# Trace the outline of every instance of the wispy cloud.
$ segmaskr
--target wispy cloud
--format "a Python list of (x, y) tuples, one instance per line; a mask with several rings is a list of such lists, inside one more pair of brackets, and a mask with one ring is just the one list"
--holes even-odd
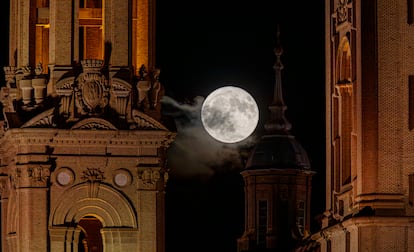
[(164, 96), (161, 101), (163, 105), (163, 113), (164, 115), (173, 117), (177, 128), (177, 136), (175, 141), (170, 148), (168, 152), (168, 165), (171, 170), (172, 175), (183, 177), (209, 177), (218, 172), (224, 172), (236, 169), (241, 170), (244, 166), (243, 160), (245, 159), (243, 150), (252, 145), (255, 137), (251, 137), (239, 143), (233, 144), (228, 144), (222, 143), (212, 138), (205, 130), (202, 125), (201, 118), (201, 109), (204, 99), (200, 96), (195, 97), (193, 101), (189, 103), (180, 103), (168, 96)]

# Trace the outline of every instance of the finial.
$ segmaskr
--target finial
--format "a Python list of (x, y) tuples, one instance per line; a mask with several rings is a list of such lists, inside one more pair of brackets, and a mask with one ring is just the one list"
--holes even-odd
[(276, 61), (274, 66), (275, 72), (275, 81), (274, 94), (272, 103), (269, 107), (270, 113), (270, 117), (269, 121), (265, 125), (265, 130), (269, 133), (273, 133), (286, 132), (291, 129), (291, 123), (286, 119), (285, 115), (285, 111), (287, 108), (284, 103), (282, 89), (282, 83), (281, 72), (284, 67), (281, 61), (281, 56), (283, 53), (283, 49), (280, 42), (280, 28), (278, 24), (277, 29), (277, 43), (274, 52), (276, 56)]

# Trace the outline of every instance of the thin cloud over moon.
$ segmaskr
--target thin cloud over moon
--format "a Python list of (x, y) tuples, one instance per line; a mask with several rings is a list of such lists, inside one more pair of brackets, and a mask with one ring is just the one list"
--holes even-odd
[(244, 168), (244, 152), (240, 149), (247, 148), (254, 143), (253, 136), (241, 142), (234, 144), (226, 144), (213, 139), (205, 130), (202, 125), (201, 118), (201, 107), (205, 99), (200, 96), (195, 97), (192, 103), (180, 103), (168, 96), (164, 96), (161, 101), (163, 105), (163, 115), (173, 117), (177, 130), (177, 136), (174, 142), (168, 151), (168, 161), (172, 176), (184, 177), (202, 177), (207, 178), (218, 172), (223, 172), (236, 169), (240, 170)]

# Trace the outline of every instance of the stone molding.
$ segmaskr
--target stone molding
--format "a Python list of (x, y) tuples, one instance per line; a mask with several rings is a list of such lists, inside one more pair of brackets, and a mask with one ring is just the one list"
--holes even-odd
[(94, 198), (89, 197), (89, 193), (90, 189), (88, 183), (81, 183), (67, 190), (62, 194), (60, 195), (55, 208), (51, 210), (49, 225), (54, 226), (65, 225), (65, 223), (77, 223), (85, 215), (93, 214), (100, 217), (103, 227), (126, 227), (137, 228), (138, 224), (137, 215), (133, 207), (123, 195), (110, 186), (100, 183), (98, 184), (99, 190)]

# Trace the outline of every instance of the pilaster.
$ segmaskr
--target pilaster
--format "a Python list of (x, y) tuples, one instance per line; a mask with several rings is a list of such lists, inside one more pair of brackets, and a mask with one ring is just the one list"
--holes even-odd
[(30, 58), (34, 59), (34, 55), (31, 49), (34, 45), (34, 29), (35, 19), (32, 6), (36, 2), (33, 0), (19, 0), (17, 8), (18, 15), (17, 24), (17, 57), (17, 66), (21, 67), (29, 65), (34, 62)]
[[(73, 9), (72, 1), (68, 1), (50, 0), (49, 14), (50, 12), (49, 49), (49, 61), (50, 77), (47, 89), (47, 94), (55, 94), (55, 84), (63, 74), (70, 70), (72, 70), (71, 65), (74, 59), (73, 48), (74, 39), (78, 38), (77, 32), (73, 32), (73, 29), (77, 29), (78, 25), (72, 28), (72, 21), (74, 18), (72, 17)], [(72, 38), (72, 34), (74, 34), (74, 38)]]
[(131, 35), (129, 19), (131, 15), (129, 8), (129, 1), (121, 0), (108, 0), (103, 2), (105, 3), (104, 10), (104, 34), (105, 42), (110, 44), (111, 49), (111, 53), (110, 64), (113, 66), (131, 66), (131, 60), (129, 56), (129, 52), (131, 48)]
[[(159, 207), (158, 196), (159, 193), (163, 193), (164, 183), (166, 180), (166, 173), (161, 172), (160, 168), (142, 167), (144, 168), (138, 168), (138, 189), (137, 195), (139, 204), (137, 208), (140, 214), (139, 229), (141, 231), (139, 234), (139, 251), (158, 252), (164, 252), (158, 247), (157, 240), (158, 232), (163, 232), (163, 230), (158, 230), (157, 227), (164, 226), (164, 222), (159, 226), (159, 214), (165, 211), (160, 211)], [(163, 201), (159, 203), (163, 205)]]
[(47, 195), (48, 191), (48, 184), (50, 172), (50, 166), (35, 164), (28, 164), (26, 165), (17, 165), (15, 169), (15, 181), (17, 196), (18, 214), (19, 224), (18, 222), (19, 238), (18, 237), (21, 251), (47, 251), (47, 247), (48, 236), (47, 232), (48, 206), (48, 199)]
[(0, 176), (0, 191), (1, 201), (0, 199), (1, 207), (1, 251), (9, 251), (7, 241), (6, 239), (7, 235), (8, 216), (7, 212), (9, 200), (9, 176)]
[(50, 0), (50, 17), (49, 50), (49, 61), (51, 65), (72, 65), (72, 39), (71, 37), (73, 32), (72, 29), (72, 1), (68, 1)]

